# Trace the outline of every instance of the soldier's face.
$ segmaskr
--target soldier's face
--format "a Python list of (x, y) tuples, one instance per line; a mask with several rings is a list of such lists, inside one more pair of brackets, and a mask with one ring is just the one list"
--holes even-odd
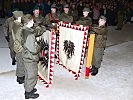
[(21, 22), (21, 18), (23, 17), (18, 17), (17, 20), (20, 24)]
[(85, 11), (84, 13), (83, 11), (83, 16), (86, 17), (88, 16), (89, 12)]
[(69, 8), (64, 8), (64, 12), (67, 13), (69, 12)]
[(104, 26), (106, 22), (104, 19), (99, 19), (99, 26)]
[(33, 19), (29, 21), (27, 25), (28, 28), (34, 27), (33, 26), (34, 23)]
[(51, 12), (54, 13), (56, 13), (56, 8), (51, 8)]
[(39, 10), (38, 9), (33, 11), (35, 17), (38, 17), (39, 15)]

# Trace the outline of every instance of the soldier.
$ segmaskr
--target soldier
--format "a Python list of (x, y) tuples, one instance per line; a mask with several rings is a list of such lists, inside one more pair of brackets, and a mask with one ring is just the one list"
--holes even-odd
[(39, 58), (38, 53), (40, 52), (40, 48), (36, 41), (34, 32), (33, 27), (32, 29), (34, 23), (33, 18), (30, 14), (25, 14), (27, 15), (23, 16), (22, 21), (24, 23), (24, 27), (22, 32), (23, 34), (23, 38), (24, 44), (23, 42), (24, 46), (23, 44), (24, 48), (24, 51), (22, 53), (22, 57), (24, 62), (25, 76), (24, 86), (25, 90), (25, 99), (29, 99), (30, 98), (34, 99), (39, 97), (39, 94), (38, 93), (34, 93), (38, 90), (35, 87), (35, 86), (37, 83), (37, 79), (38, 67), (37, 63), (39, 60)]
[(13, 12), (15, 20), (13, 23), (12, 29), (12, 33), (14, 45), (13, 48), (14, 46), (14, 50), (16, 54), (17, 67), (16, 70), (17, 82), (20, 84), (24, 83), (24, 74), (25, 76), (24, 70), (24, 66), (21, 53), (22, 53), (23, 47), (21, 50), (17, 48), (17, 44), (15, 42), (17, 41), (22, 44), (22, 28), (23, 26), (21, 22), (21, 19), (23, 15), (23, 12), (21, 11), (15, 11)]
[[(40, 31), (45, 31), (47, 29), (43, 26), (45, 25), (45, 20), (43, 16), (39, 14), (41, 13), (40, 12), (39, 7), (35, 6), (33, 10), (34, 16), (33, 14), (34, 26), (33, 28), (39, 30), (37, 31), (35, 29), (34, 33), (36, 37), (37, 35), (37, 37), (41, 35), (43, 34), (41, 32), (37, 32)], [(37, 34), (40, 33), (41, 33), (41, 34)], [(35, 31), (36, 31), (36, 32), (35, 33)]]
[[(83, 17), (80, 18), (78, 21), (76, 21), (76, 24), (78, 24), (78, 25), (89, 26), (91, 27), (92, 26), (92, 19), (89, 17), (89, 15), (88, 15), (90, 11), (90, 9), (89, 8), (87, 8), (86, 7), (83, 9)], [(86, 52), (85, 53), (87, 52), (87, 49), (88, 49), (88, 44), (86, 44)], [(89, 37), (89, 33), (87, 37)], [(89, 29), (91, 29), (89, 28)], [(88, 38), (87, 39), (88, 40)], [(90, 31), (90, 30), (89, 30)]]
[(44, 18), (40, 13), (39, 7), (37, 6), (35, 6), (33, 10), (33, 15), (34, 13), (33, 18), (33, 19), (35, 23), (33, 24), (36, 26), (40, 26), (38, 25), (43, 24), (44, 20), (45, 22)]
[[(5, 35), (6, 40), (7, 40), (10, 51), (10, 55), (12, 60), (12, 65), (15, 65), (16, 63), (15, 55), (16, 55), (13, 49), (13, 44), (12, 31), (12, 26), (14, 19), (14, 14), (13, 16), (8, 18), (8, 20), (7, 18), (4, 24), (3, 23), (3, 28)], [(13, 12), (12, 11), (12, 13), (13, 13)]]
[(73, 2), (71, 6), (70, 15), (72, 15), (73, 19), (74, 24), (76, 20), (77, 22), (78, 18), (78, 10), (76, 8), (76, 2)]
[(91, 26), (92, 24), (92, 20), (88, 15), (90, 11), (90, 9), (88, 8), (84, 8), (83, 11), (83, 17), (81, 17), (77, 22), (76, 20), (76, 24), (81, 25), (87, 26)]
[(52, 25), (52, 23), (56, 23), (59, 19), (58, 20), (58, 16), (56, 12), (56, 5), (54, 3), (51, 7), (51, 13), (47, 14), (45, 17), (45, 22), (46, 20), (45, 24), (48, 25)]
[(96, 35), (95, 38), (94, 45), (94, 49), (92, 61), (92, 68), (90, 70), (92, 76), (94, 76), (98, 73), (98, 69), (100, 68), (103, 57), (104, 51), (106, 46), (107, 34), (107, 30), (105, 26), (106, 20), (107, 19), (103, 16), (102, 15), (99, 19), (99, 26), (97, 27), (93, 27), (92, 29)]
[(59, 20), (67, 23), (72, 23), (73, 22), (73, 18), (69, 13), (69, 5), (67, 4), (65, 5), (64, 6), (63, 10), (64, 8), (64, 12), (60, 15)]

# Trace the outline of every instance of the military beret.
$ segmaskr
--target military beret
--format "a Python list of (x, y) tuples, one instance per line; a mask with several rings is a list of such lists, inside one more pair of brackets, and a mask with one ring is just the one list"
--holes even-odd
[(12, 12), (14, 17), (18, 18), (16, 17), (22, 17), (23, 16), (23, 12), (21, 11), (16, 11)]
[(104, 16), (100, 16), (99, 20), (100, 19), (104, 19), (106, 22), (106, 17)]
[(66, 4), (62, 7), (67, 8), (69, 8), (69, 6), (70, 5)]
[(39, 7), (37, 5), (33, 8), (33, 12), (35, 10), (39, 10)]
[(83, 12), (88, 11), (86, 12), (90, 12), (90, 9), (85, 7), (83, 10)]
[(32, 15), (31, 14), (27, 14), (22, 17), (22, 21), (23, 23), (27, 23), (33, 19)]
[(52, 4), (51, 7), (52, 8), (56, 8), (56, 4)]

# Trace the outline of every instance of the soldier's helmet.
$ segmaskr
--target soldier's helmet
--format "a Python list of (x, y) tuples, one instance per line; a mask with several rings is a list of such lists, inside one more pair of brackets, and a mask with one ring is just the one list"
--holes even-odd
[(83, 12), (87, 12), (85, 11), (90, 12), (90, 9), (86, 7), (83, 9)]

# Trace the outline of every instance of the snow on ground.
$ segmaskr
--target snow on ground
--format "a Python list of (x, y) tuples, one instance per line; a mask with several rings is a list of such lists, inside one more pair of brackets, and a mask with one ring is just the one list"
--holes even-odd
[[(49, 88), (45, 88), (45, 87), (42, 83), (38, 81), (37, 88), (40, 95), (40, 97), (36, 100), (82, 100), (80, 99), (89, 100), (133, 100), (133, 88), (132, 90), (133, 84), (133, 78), (132, 80), (133, 72), (132, 74), (133, 66), (133, 62), (132, 64), (133, 58), (133, 49), (132, 47), (133, 41), (132, 41), (125, 43), (121, 44), (111, 47), (107, 48), (105, 54), (103, 62), (98, 75), (94, 77), (90, 76), (90, 78), (88, 79), (84, 79), (84, 71), (83, 69), (82, 74), (78, 81), (74, 80), (73, 75), (66, 70), (60, 66), (56, 65), (54, 69), (54, 81), (53, 85)], [(11, 97), (12, 99), (13, 100), (24, 100), (24, 92), (23, 85), (21, 85), (17, 84), (15, 75), (15, 71), (9, 71), (11, 72), (7, 72), (0, 74), (0, 81), (1, 79), (0, 86), (0, 100), (10, 100)], [(130, 49), (125, 49), (128, 47)], [(7, 64), (4, 62), (3, 62), (3, 63)], [(124, 53), (127, 52), (129, 53)]]
[[(65, 69), (60, 66), (56, 65), (54, 68), (54, 78), (52, 86), (49, 88), (45, 88), (45, 87), (39, 80), (36, 86), (40, 95), (41, 96), (35, 100), (89, 100), (133, 100), (133, 72), (132, 74), (133, 68), (133, 41), (129, 41), (129, 37), (124, 37), (128, 40), (124, 41), (118, 40), (115, 40), (115, 44), (110, 38), (114, 38), (113, 37), (110, 33), (109, 35), (110, 36), (108, 43), (108, 48), (106, 48), (104, 57), (101, 68), (100, 69), (98, 75), (94, 77), (90, 76), (89, 80), (84, 78), (84, 67), (80, 76), (79, 80), (74, 80), (74, 76)], [(6, 42), (4, 38), (3, 34), (0, 34), (1, 39), (0, 40), (0, 91), (0, 100), (24, 100), (24, 90), (23, 85), (19, 85), (16, 81), (15, 70), (16, 66), (11, 66), (11, 60), (9, 56), (9, 50)], [(2, 33), (2, 31), (0, 28), (0, 33)], [(111, 34), (115, 35), (114, 34), (117, 32)], [(120, 34), (122, 33), (118, 33), (116, 34)]]

